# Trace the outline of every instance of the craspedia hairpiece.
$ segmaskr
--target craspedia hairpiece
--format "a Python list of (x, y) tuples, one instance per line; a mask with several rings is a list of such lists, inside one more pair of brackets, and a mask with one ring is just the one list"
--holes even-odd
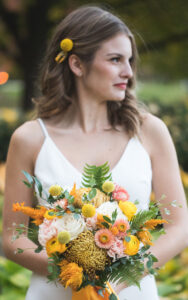
[(58, 63), (60, 63), (64, 61), (67, 56), (68, 52), (72, 50), (73, 46), (73, 41), (71, 39), (65, 38), (67, 39), (63, 39), (60, 43), (60, 48), (63, 50), (55, 57), (55, 61)]

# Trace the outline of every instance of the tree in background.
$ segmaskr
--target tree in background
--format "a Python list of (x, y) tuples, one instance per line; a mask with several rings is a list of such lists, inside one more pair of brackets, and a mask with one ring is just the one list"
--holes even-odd
[[(188, 15), (188, 1), (184, 0), (144, 0), (109, 0), (104, 2), (98, 1), (97, 3), (113, 10), (118, 13), (123, 18), (135, 35), (137, 40), (138, 49), (141, 56), (141, 63), (140, 76), (145, 78), (153, 76), (159, 76), (166, 79), (186, 78), (186, 70), (185, 65), (188, 65), (188, 57), (186, 51), (188, 44), (188, 29), (187, 25)], [(34, 85), (40, 66), (40, 62), (45, 50), (48, 38), (53, 28), (68, 12), (77, 7), (84, 4), (88, 4), (87, 1), (80, 0), (0, 0), (0, 65), (10, 65), (10, 69), (14, 66), (14, 75), (23, 80), (25, 88), (22, 105), (23, 109), (27, 110), (31, 108), (31, 97), (35, 94)]]

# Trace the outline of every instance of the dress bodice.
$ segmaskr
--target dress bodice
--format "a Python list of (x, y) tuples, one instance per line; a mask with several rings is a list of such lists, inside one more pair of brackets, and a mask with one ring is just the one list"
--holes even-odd
[[(120, 159), (113, 169), (111, 170), (113, 181), (127, 190), (130, 196), (130, 201), (139, 200), (139, 209), (147, 209), (149, 201), (151, 190), (152, 173), (150, 157), (141, 143), (139, 139), (135, 136), (130, 139)], [(34, 174), (41, 182), (46, 192), (52, 184), (58, 184), (63, 187), (67, 186), (71, 188), (76, 181), (77, 188), (81, 186), (82, 174), (71, 164), (57, 147), (49, 135), (41, 119), (39, 120), (45, 136), (44, 142), (37, 157), (35, 167)], [(44, 205), (45, 201), (38, 196), (39, 203)]]
[[(138, 138), (139, 137), (134, 136), (129, 141), (125, 149), (123, 154), (115, 167), (111, 170), (113, 181), (127, 190), (130, 196), (130, 201), (138, 200), (139, 202), (138, 208), (143, 210), (148, 208), (151, 190), (152, 174), (151, 161), (147, 152)], [(54, 184), (58, 184), (63, 187), (67, 187), (72, 188), (75, 181), (77, 187), (81, 187), (82, 175), (66, 158), (57, 147), (49, 135), (42, 120), (38, 119), (39, 122), (44, 133), (45, 138), (36, 160), (34, 174), (41, 182), (45, 191), (48, 191), (49, 187)], [(60, 300), (71, 300), (72, 296), (71, 288), (64, 289), (61, 284), (47, 283), (47, 278), (33, 273), (28, 291), (26, 296), (26, 300), (49, 300), (53, 299)], [(119, 300), (159, 300), (155, 281), (153, 276), (146, 276), (140, 281), (141, 291), (135, 285), (122, 290), (119, 295)], [(38, 195), (38, 200), (39, 204), (44, 205), (48, 203)]]

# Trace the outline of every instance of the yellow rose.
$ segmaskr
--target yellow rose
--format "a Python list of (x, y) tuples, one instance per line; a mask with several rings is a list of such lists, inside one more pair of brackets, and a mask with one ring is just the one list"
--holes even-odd
[(136, 213), (137, 211), (137, 208), (135, 204), (129, 201), (120, 201), (119, 204), (119, 206), (123, 213), (128, 218), (129, 222)]
[(123, 242), (125, 248), (124, 253), (131, 256), (132, 255), (136, 255), (138, 253), (139, 249), (140, 242), (139, 241), (137, 237), (133, 235), (128, 235), (130, 236), (126, 236), (130, 238), (130, 240), (128, 243), (125, 239)]

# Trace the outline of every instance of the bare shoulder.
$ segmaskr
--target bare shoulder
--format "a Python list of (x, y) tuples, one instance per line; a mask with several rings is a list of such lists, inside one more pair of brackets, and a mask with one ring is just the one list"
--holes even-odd
[(158, 154), (161, 148), (161, 152), (162, 150), (163, 152), (164, 148), (170, 149), (169, 148), (173, 149), (173, 143), (168, 129), (165, 123), (159, 118), (155, 116), (150, 113), (145, 113), (143, 116), (143, 122), (141, 128), (141, 138), (143, 141), (143, 143), (146, 147), (151, 156), (152, 156), (157, 152)]
[(26, 122), (16, 129), (11, 138), (10, 144), (10, 148), (15, 149), (13, 150), (20, 153), (24, 153), (25, 156), (31, 156), (34, 158), (35, 154), (36, 156), (43, 142), (44, 138), (44, 136), (39, 124), (37, 120), (31, 120), (33, 121), (28, 121)]
[(31, 120), (33, 121), (28, 121), (23, 124), (15, 130), (12, 136), (12, 139), (17, 140), (19, 140), (29, 144), (30, 142), (31, 144), (39, 142), (43, 137), (43, 134), (41, 129), (40, 131), (40, 126), (37, 120)]

